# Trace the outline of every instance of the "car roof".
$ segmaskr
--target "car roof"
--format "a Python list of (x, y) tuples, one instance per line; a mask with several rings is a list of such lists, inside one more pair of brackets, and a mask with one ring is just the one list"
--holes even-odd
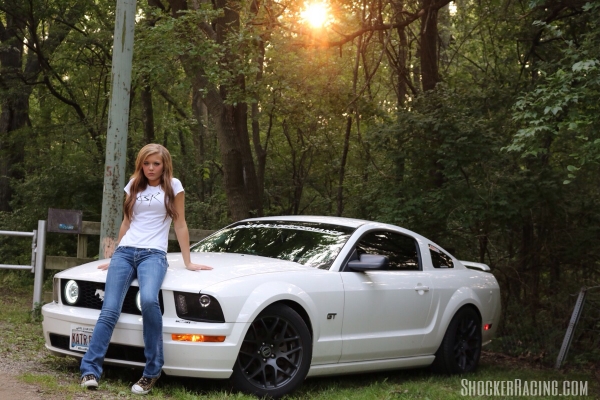
[(355, 229), (362, 227), (381, 229), (389, 229), (402, 232), (402, 233), (411, 235), (415, 238), (425, 242), (434, 244), (439, 247), (443, 248), (425, 237), (411, 230), (395, 225), (373, 221), (343, 217), (331, 216), (299, 215), (283, 215), (279, 216), (262, 217), (246, 219), (239, 222), (264, 221), (279, 221), (302, 222), (308, 222), (330, 224), (343, 226)]
[(386, 229), (395, 231), (412, 236), (421, 243), (434, 245), (448, 254), (452, 254), (441, 246), (416, 232), (399, 226), (380, 222), (349, 218), (344, 217), (330, 216), (300, 215), (284, 215), (280, 216), (275, 216), (252, 218), (246, 219), (238, 222), (282, 221), (299, 222), (307, 222), (329, 224), (343, 226), (355, 229), (363, 227), (367, 229)]
[(381, 224), (379, 223), (365, 220), (342, 217), (329, 216), (299, 215), (285, 215), (281, 216), (276, 216), (253, 218), (243, 220), (244, 222), (249, 221), (281, 221), (304, 222), (309, 222), (329, 224), (344, 226), (357, 229), (356, 228), (366, 224)]

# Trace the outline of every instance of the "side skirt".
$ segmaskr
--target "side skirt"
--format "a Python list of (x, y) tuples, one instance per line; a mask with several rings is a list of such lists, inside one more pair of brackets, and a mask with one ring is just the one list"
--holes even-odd
[(336, 364), (312, 365), (308, 373), (307, 377), (334, 375), (380, 371), (385, 370), (404, 369), (424, 367), (431, 365), (435, 358), (434, 354), (426, 356), (412, 357), (407, 358), (391, 359), (357, 362)]

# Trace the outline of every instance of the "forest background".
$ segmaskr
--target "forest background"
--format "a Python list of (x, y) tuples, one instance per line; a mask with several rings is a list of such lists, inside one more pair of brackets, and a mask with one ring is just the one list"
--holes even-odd
[[(400, 225), (431, 238), (459, 258), (487, 263), (502, 285), (503, 317), (495, 350), (552, 364), (556, 358), (580, 287), (591, 287), (568, 360), (578, 365), (600, 362), (600, 289), (600, 217), (600, 3), (591, 1), (495, 0), (328, 0), (323, 26), (310, 26), (304, 1), (284, 0), (138, 0), (128, 136), (127, 175), (131, 174), (137, 150), (149, 142), (165, 144), (174, 157), (175, 171), (186, 189), (186, 218), (191, 228), (214, 229), (248, 216), (291, 214), (321, 214), (369, 219)], [(31, 231), (51, 208), (83, 210), (83, 220), (100, 221), (115, 12), (115, 0), (0, 0), (0, 230)], [(10, 239), (0, 238), (1, 263), (28, 264), (30, 253)], [(47, 255), (73, 255), (77, 244), (67, 235), (48, 235)], [(25, 273), (1, 273), (2, 284), (33, 279)]]

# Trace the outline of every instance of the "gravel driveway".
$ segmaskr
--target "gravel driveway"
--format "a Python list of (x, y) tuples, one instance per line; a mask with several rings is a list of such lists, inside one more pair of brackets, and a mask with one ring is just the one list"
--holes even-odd
[[(0, 288), (0, 305), (3, 313), (0, 322), (0, 375), (0, 400), (63, 400), (67, 397), (73, 399), (99, 399), (106, 398), (107, 393), (79, 390), (76, 384), (78, 379), (77, 360), (53, 357), (43, 346), (41, 322), (21, 322), (27, 318), (31, 304), (31, 297), (10, 289), (10, 284)], [(32, 337), (40, 339), (32, 342)]]

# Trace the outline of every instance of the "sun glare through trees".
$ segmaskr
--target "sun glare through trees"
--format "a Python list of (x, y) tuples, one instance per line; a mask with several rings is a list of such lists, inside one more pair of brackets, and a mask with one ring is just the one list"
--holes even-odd
[(328, 18), (328, 12), (329, 6), (324, 2), (312, 2), (305, 5), (305, 10), (301, 12), (301, 16), (304, 21), (314, 28), (320, 28), (324, 26)]

